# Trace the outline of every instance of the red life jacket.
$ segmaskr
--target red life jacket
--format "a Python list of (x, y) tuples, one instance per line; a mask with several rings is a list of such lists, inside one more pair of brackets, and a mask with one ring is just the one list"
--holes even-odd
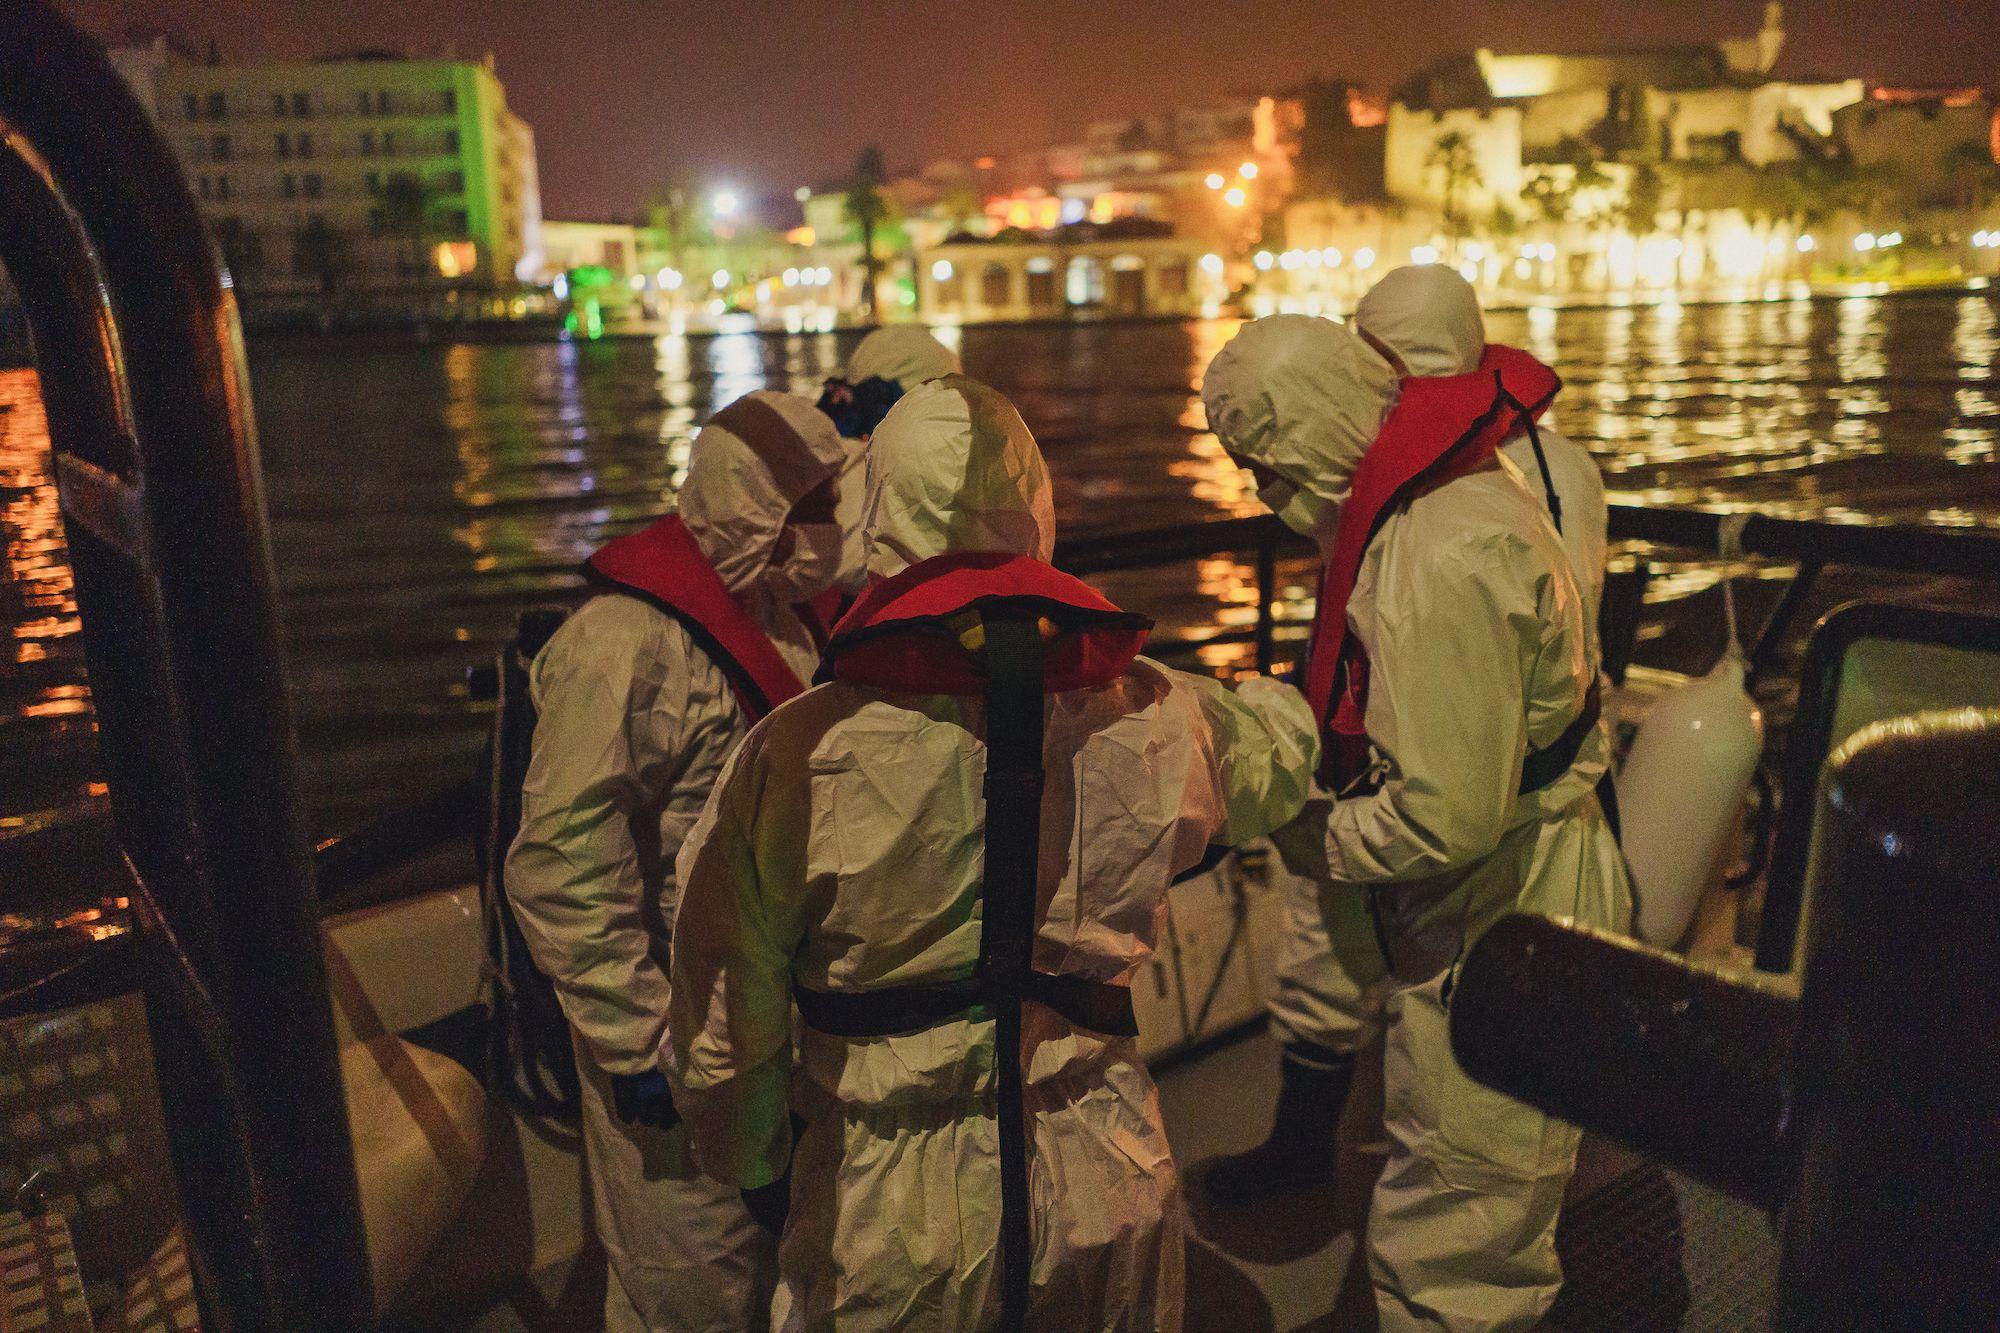
[(1350, 497), (1342, 508), (1334, 548), (1323, 572), (1305, 681), (1305, 694), (1321, 724), (1323, 747), (1320, 781), (1337, 793), (1367, 770), (1370, 748), (1365, 726), (1369, 663), (1363, 646), (1347, 629), (1347, 609), (1367, 546), (1389, 514), (1421, 493), (1484, 467), (1525, 419), (1540, 419), (1562, 385), (1558, 375), (1528, 353), (1506, 345), (1488, 344), (1477, 371), (1455, 376), (1404, 378), (1399, 400), (1355, 470)]
[(1147, 618), (1124, 612), (1086, 584), (1026, 555), (963, 551), (931, 558), (874, 585), (858, 599), (834, 631), (820, 676), (899, 692), (983, 695), (987, 680), (978, 654), (963, 645), (955, 620), (996, 603), (1013, 603), (1054, 624), (1057, 636), (1046, 646), (1043, 661), (1044, 689), (1052, 693), (1107, 684), (1119, 677), (1139, 653), (1152, 623)]
[(585, 562), (584, 575), (594, 586), (645, 600), (678, 621), (723, 671), (741, 707), (753, 723), (804, 690), (804, 684), (718, 576), (679, 516), (667, 516), (641, 531), (610, 542)]

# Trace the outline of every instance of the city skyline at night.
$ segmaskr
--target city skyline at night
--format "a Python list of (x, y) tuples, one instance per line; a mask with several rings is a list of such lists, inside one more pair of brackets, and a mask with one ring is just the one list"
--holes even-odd
[[(673, 168), (777, 196), (839, 176), (864, 144), (878, 143), (898, 169), (942, 157), (1027, 148), (1072, 136), (1093, 118), (1149, 112), (1207, 97), (1266, 91), (1317, 76), (1347, 76), (1382, 91), (1436, 58), (1472, 49), (1609, 50), (1701, 41), (1712, 33), (1755, 29), (1759, 0), (1705, 0), (1672, 6), (1444, 2), (1413, 10), (1366, 2), (1341, 11), (1267, 2), (1224, 7), (1174, 0), (1152, 7), (1144, 18), (1045, 3), (931, 7), (871, 3), (844, 15), (760, 2), (685, 13), (649, 0), (619, 0), (587, 7), (445, 0), (416, 7), (366, 0), (340, 7), (220, 0), (192, 14), (161, 0), (73, 0), (69, 10), (105, 37), (151, 28), (227, 58), (293, 59), (368, 48), (477, 58), (492, 50), (513, 106), (535, 127), (542, 164), (542, 192), (552, 217), (631, 216)], [(1920, 0), (1898, 7), (1839, 2), (1787, 7), (1787, 44), (1776, 73), (1789, 77), (1851, 76), (1897, 84), (1991, 84), (2000, 61), (2000, 37), (1972, 3)]]

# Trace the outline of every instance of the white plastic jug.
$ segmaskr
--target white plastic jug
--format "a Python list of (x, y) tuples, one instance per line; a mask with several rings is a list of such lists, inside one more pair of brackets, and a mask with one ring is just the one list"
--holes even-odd
[(1622, 822), (1623, 845), (1636, 887), (1635, 933), (1648, 944), (1671, 949), (1684, 937), (1701, 896), (1716, 875), (1723, 842), (1737, 819), (1762, 750), (1764, 720), (1746, 689), (1743, 660), (1733, 648), (1710, 673), (1661, 697), (1647, 714), (1615, 781)]

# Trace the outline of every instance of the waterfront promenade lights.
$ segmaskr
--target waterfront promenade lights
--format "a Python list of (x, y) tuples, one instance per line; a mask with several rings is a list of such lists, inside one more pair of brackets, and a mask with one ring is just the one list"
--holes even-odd
[(1853, 244), (1856, 251), (1865, 253), (1876, 249), (1877, 239), (1872, 233), (1862, 233), (1855, 237)]
[(1372, 268), (1376, 259), (1376, 253), (1372, 248), (1364, 246), (1356, 250), (1354, 261), (1357, 268), (1364, 271)]
[(712, 287), (719, 291), (729, 286), (730, 280), (730, 273), (724, 269), (717, 269), (712, 276)]
[(682, 274), (678, 270), (668, 267), (659, 270), (656, 279), (660, 289), (671, 291), (677, 290), (683, 285), (684, 279)]
[(810, 188), (806, 186), (800, 186), (794, 192), (793, 196), (796, 201), (803, 204), (809, 201), (812, 196), (812, 192)]
[(1233, 207), (1241, 207), (1247, 202), (1247, 195), (1242, 187), (1238, 186), (1229, 189), (1224, 196), (1226, 202)]
[(1239, 167), (1238, 174), (1244, 180), (1255, 180), (1260, 172), (1256, 162), (1246, 161)]
[(1218, 191), (1223, 189), (1226, 183), (1225, 178), (1218, 172), (1210, 172), (1205, 179), (1205, 186), (1211, 190)]
[(950, 260), (939, 259), (931, 266), (931, 276), (934, 281), (942, 283), (950, 280), (955, 270)]
[(1817, 249), (1816, 238), (1810, 234), (1802, 234), (1795, 240), (1796, 249), (1801, 253), (1810, 253)]
[(733, 218), (741, 208), (740, 196), (733, 189), (722, 189), (715, 192), (712, 198), (711, 205), (714, 215), (719, 219)]
[[(1213, 253), (1203, 254), (1199, 262), (1201, 270), (1206, 273), (1213, 275), (1220, 275), (1224, 269), (1224, 262), (1220, 255)], [(1978, 243), (1984, 244), (1983, 239)], [(1982, 239), (1985, 233), (1981, 233)]]
[(1257, 252), (1254, 257), (1254, 265), (1260, 271), (1268, 271), (1272, 268), (1275, 261), (1274, 255), (1270, 251), (1266, 250)]

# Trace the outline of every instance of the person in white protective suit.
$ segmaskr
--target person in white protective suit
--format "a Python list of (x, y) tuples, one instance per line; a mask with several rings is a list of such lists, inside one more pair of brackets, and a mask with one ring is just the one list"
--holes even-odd
[[(1047, 564), (1054, 538), (1050, 480), (1032, 435), (1001, 394), (959, 375), (920, 386), (894, 407), (873, 439), (869, 533), (876, 586), (849, 612), (827, 653), (827, 683), (773, 712), (732, 759), (684, 854), (666, 1062), (703, 1168), (730, 1183), (789, 1191), (780, 1266), (797, 1329), (1178, 1329), (1182, 1305), (1183, 1204), (1153, 1085), (1135, 1050), (1128, 983), (1153, 948), (1169, 882), (1214, 844), (1236, 844), (1295, 816), (1316, 761), (1311, 714), (1291, 687), (1261, 678), (1230, 690), (1137, 657), (1146, 625)], [(1002, 659), (1029, 644), (1040, 657), (1041, 689), (1006, 697), (996, 682), (1021, 679)], [(794, 1053), (793, 1002), (805, 1021)], [(804, 1119), (794, 1157), (793, 1106)], [(1046, 777), (1024, 782), (1023, 759)]]
[(676, 514), (602, 549), (585, 567), (596, 594), (564, 623), (533, 662), (530, 689), (539, 714), (523, 795), (521, 828), (506, 861), (506, 886), (535, 961), (552, 978), (572, 1030), (583, 1094), (583, 1129), (597, 1231), (610, 1258), (607, 1328), (731, 1333), (768, 1323), (776, 1243), (753, 1222), (736, 1190), (699, 1174), (657, 1062), (668, 999), (667, 961), (677, 888), (674, 860), (731, 751), (759, 716), (805, 687), (820, 651), (794, 607), (824, 589), (834, 577), (842, 541), (834, 523), (834, 480), (846, 455), (832, 424), (804, 397), (758, 391), (719, 412), (694, 439)]
[(1319, 882), (1329, 938), (1349, 979), (1385, 990), (1385, 1124), (1392, 1146), (1368, 1216), (1369, 1263), (1383, 1329), (1528, 1329), (1546, 1312), (1562, 1280), (1553, 1233), (1578, 1131), (1468, 1079), (1451, 1055), (1446, 1025), (1451, 989), (1467, 946), (1510, 910), (1543, 912), (1622, 932), (1630, 926), (1631, 886), (1593, 790), (1607, 764), (1582, 594), (1543, 504), (1498, 446), (1548, 405), (1560, 382), (1525, 353), (1489, 346), (1475, 374), (1403, 380), (1350, 329), (1325, 320), (1283, 315), (1249, 324), (1215, 359), (1202, 386), (1210, 422), (1227, 450), (1258, 474), (1266, 497), (1296, 529), (1332, 535), (1305, 691), (1322, 725), (1324, 796), (1276, 837), (1289, 865)]
[(848, 461), (839, 481), (840, 502), (837, 517), (845, 536), (841, 566), (835, 585), (843, 594), (859, 594), (867, 585), (867, 548), (862, 522), (867, 493), (865, 464), (868, 441), (884, 415), (904, 395), (926, 381), (961, 372), (960, 358), (921, 325), (892, 325), (874, 329), (858, 343), (841, 376), (825, 382), (818, 406), (833, 419), (848, 447)]
[[(1383, 988), (1349, 973), (1327, 936), (1315, 882), (1279, 870), (1284, 896), (1283, 930), (1273, 959), (1277, 986), (1268, 1010), (1271, 1032), (1280, 1045), (1281, 1086), (1270, 1134), (1255, 1148), (1213, 1162), (1201, 1177), (1208, 1194), (1224, 1203), (1241, 1203), (1323, 1186), (1335, 1175), (1335, 1135), (1350, 1091), (1356, 1055), (1379, 1031)], [(1358, 303), (1351, 323), (1365, 341), (1388, 360), (1399, 377), (1457, 376), (1477, 370), (1487, 347), (1483, 314), (1473, 285), (1448, 265), (1401, 266), (1385, 275)], [(1544, 500), (1552, 487), (1559, 530), (1580, 594), (1593, 665), (1598, 661), (1595, 634), (1607, 548), (1607, 511), (1601, 474), (1589, 453), (1543, 421), (1534, 441), (1524, 429), (1514, 433), (1499, 449)]]

